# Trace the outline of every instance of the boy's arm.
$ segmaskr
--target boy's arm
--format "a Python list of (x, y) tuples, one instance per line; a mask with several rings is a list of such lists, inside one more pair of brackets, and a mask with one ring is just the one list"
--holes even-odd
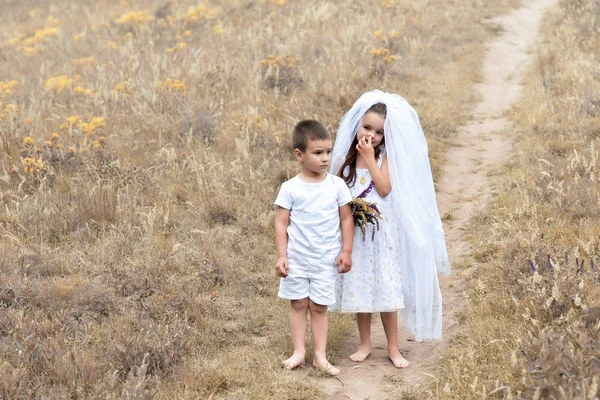
[(275, 239), (277, 255), (277, 262), (275, 270), (275, 275), (285, 278), (288, 274), (287, 249), (288, 240), (287, 229), (289, 225), (290, 217), (290, 210), (278, 206), (276, 213), (275, 224)]
[(354, 222), (350, 205), (347, 204), (339, 208), (340, 216), (342, 239), (342, 252), (337, 261), (336, 264), (340, 273), (345, 273), (350, 271), (352, 265), (352, 261), (351, 257), (353, 244), (354, 232)]

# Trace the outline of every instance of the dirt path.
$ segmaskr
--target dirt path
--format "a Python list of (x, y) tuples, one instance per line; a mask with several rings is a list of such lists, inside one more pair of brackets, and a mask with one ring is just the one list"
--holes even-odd
[[(499, 25), (501, 34), (487, 46), (487, 53), (483, 69), (483, 81), (477, 88), (481, 95), (481, 100), (474, 110), (473, 119), (458, 130), (453, 147), (448, 150), (447, 161), (441, 179), (437, 184), (439, 209), (441, 216), (450, 213), (451, 218), (444, 223), (448, 251), (452, 266), (461, 261), (471, 262), (468, 254), (470, 250), (462, 228), (473, 215), (485, 205), (493, 189), (488, 175), (493, 167), (501, 164), (507, 157), (511, 148), (510, 139), (500, 133), (509, 127), (509, 121), (501, 116), (508, 109), (521, 91), (520, 83), (535, 54), (534, 49), (540, 18), (547, 9), (556, 4), (558, 0), (524, 0), (521, 7), (502, 17), (489, 20), (490, 24)], [(435, 364), (457, 328), (455, 313), (462, 308), (461, 295), (469, 269), (455, 269), (450, 277), (440, 276), (440, 282), (444, 298), (444, 340), (420, 343), (405, 339), (410, 335), (402, 329), (400, 333), (400, 350), (412, 364), (405, 370), (396, 370), (387, 359), (385, 336), (380, 322), (376, 318), (372, 328), (373, 354), (364, 362), (358, 365), (345, 358), (342, 362), (340, 379), (323, 378), (318, 380), (318, 386), (330, 399), (375, 400), (397, 398), (400, 393), (409, 390), (418, 391), (418, 385), (434, 373)], [(360, 341), (356, 333), (344, 345), (343, 354), (351, 354)]]

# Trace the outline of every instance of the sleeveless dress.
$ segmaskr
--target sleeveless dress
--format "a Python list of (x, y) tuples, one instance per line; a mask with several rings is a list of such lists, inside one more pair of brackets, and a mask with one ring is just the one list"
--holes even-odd
[[(400, 229), (393, 217), (391, 206), (387, 200), (379, 195), (374, 187), (365, 197), (366, 201), (376, 203), (383, 217), (378, 230), (375, 231), (374, 240), (371, 235), (372, 224), (368, 225), (364, 239), (360, 228), (355, 226), (351, 271), (345, 274), (338, 274), (336, 285), (336, 304), (329, 308), (335, 311), (348, 312), (362, 312), (366, 313), (395, 311), (404, 308), (404, 302), (402, 288), (402, 274), (399, 254), (394, 242), (394, 235), (400, 235)], [(350, 188), (353, 197), (359, 196), (370, 184), (372, 180), (368, 169), (357, 169), (355, 185)], [(382, 154), (377, 165), (381, 167), (384, 155)]]

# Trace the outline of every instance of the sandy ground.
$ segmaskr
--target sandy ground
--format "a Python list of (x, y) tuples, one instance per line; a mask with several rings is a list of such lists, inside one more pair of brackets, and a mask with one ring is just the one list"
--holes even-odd
[[(498, 167), (509, 156), (512, 145), (509, 136), (505, 132), (510, 128), (509, 121), (502, 116), (519, 95), (521, 88), (520, 82), (535, 56), (535, 45), (540, 18), (549, 8), (556, 5), (557, 0), (528, 0), (521, 7), (502, 17), (485, 21), (501, 26), (499, 37), (487, 45), (487, 53), (483, 69), (483, 80), (477, 87), (482, 99), (475, 108), (473, 118), (458, 130), (453, 145), (447, 153), (447, 161), (440, 180), (437, 184), (439, 209), (441, 216), (450, 213), (451, 217), (444, 223), (448, 252), (452, 265), (460, 260), (469, 262), (470, 247), (465, 237), (463, 228), (469, 219), (482, 208), (493, 193), (493, 169)], [(411, 340), (410, 334), (401, 328), (399, 344), (401, 352), (411, 363), (408, 368), (401, 370), (394, 368), (387, 357), (385, 336), (379, 319), (374, 317), (372, 331), (373, 353), (364, 363), (355, 363), (346, 358), (340, 365), (341, 373), (339, 378), (315, 378), (316, 383), (329, 399), (378, 400), (398, 398), (403, 392), (408, 391), (418, 394), (420, 385), (428, 379), (435, 379), (435, 365), (458, 327), (455, 313), (463, 308), (462, 294), (466, 278), (473, 269), (454, 269), (452, 276), (439, 276), (444, 300), (444, 336), (443, 340), (420, 343)], [(354, 352), (360, 341), (356, 332), (344, 345), (343, 351), (349, 355)]]

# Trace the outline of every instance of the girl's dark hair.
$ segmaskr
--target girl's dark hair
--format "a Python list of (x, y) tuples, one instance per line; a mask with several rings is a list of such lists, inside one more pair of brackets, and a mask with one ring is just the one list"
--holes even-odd
[[(356, 147), (358, 143), (357, 135), (355, 135), (345, 160), (337, 175), (345, 181), (347, 185), (351, 187), (354, 185), (356, 178), (356, 161), (358, 152)], [(376, 103), (364, 113), (373, 112), (381, 116), (385, 119), (387, 112), (386, 104), (381, 103)], [(385, 137), (375, 149), (375, 158), (378, 159), (383, 149), (385, 142)], [(345, 173), (346, 167), (348, 167), (347, 175)]]

